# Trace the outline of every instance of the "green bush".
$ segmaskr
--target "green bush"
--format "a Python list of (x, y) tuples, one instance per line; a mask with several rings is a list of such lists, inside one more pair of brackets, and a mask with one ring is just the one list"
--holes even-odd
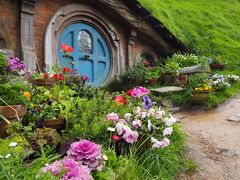
[(8, 62), (2, 53), (0, 51), (0, 75), (4, 75), (8, 72), (6, 71), (8, 66)]

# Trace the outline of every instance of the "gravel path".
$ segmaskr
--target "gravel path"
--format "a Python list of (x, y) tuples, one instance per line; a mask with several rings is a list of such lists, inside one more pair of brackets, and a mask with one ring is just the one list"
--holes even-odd
[(184, 176), (183, 180), (184, 179), (225, 180), (240, 180), (240, 122), (234, 122), (226, 120), (231, 116), (240, 113), (240, 96), (230, 100), (222, 105), (216, 109), (209, 111), (191, 111), (181, 112), (174, 115), (181, 119), (184, 129), (188, 136), (187, 143), (187, 155), (199, 164), (199, 168), (196, 174), (189, 176)]

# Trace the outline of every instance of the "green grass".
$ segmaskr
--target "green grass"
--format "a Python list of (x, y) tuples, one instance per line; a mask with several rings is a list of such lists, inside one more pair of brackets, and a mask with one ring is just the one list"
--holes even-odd
[[(223, 74), (236, 74), (240, 75), (239, 69), (240, 67), (240, 58), (239, 54), (240, 48), (240, 0), (208, 0), (210, 1), (202, 0), (139, 0), (140, 3), (146, 8), (166, 26), (177, 38), (181, 40), (186, 47), (186, 51), (200, 56), (213, 57), (220, 55), (227, 63), (226, 70), (224, 70)], [(211, 94), (209, 99), (206, 105), (208, 108), (215, 107), (230, 97), (240, 93), (240, 85), (235, 85), (223, 92)], [(172, 99), (179, 103), (182, 99), (176, 95), (172, 95)]]
[(139, 0), (140, 3), (149, 10), (156, 17), (179, 39), (186, 45), (188, 52), (193, 52), (198, 55), (211, 56), (222, 55), (228, 63), (228, 69), (237, 69), (240, 65), (240, 58), (239, 54), (240, 46), (240, 0), (212, 0), (208, 1), (204, 0)]

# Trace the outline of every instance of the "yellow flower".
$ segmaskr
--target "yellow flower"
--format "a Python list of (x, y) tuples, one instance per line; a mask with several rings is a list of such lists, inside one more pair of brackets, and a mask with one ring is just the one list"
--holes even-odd
[(195, 91), (198, 91), (199, 89), (200, 88), (195, 88)]
[(200, 91), (203, 91), (203, 88), (199, 88)]
[(205, 89), (207, 92), (209, 88), (208, 87), (207, 85), (204, 89)]
[(28, 99), (26, 100), (30, 101), (30, 96), (31, 96), (29, 91), (25, 91), (24, 94), (24, 96)]

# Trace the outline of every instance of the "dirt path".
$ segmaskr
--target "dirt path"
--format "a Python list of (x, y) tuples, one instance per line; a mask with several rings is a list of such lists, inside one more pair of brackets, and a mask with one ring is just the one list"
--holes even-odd
[(190, 177), (183, 179), (191, 179), (222, 180), (240, 180), (240, 122), (231, 122), (226, 120), (228, 117), (238, 113), (240, 113), (240, 96), (230, 100), (222, 105), (218, 108), (214, 110), (208, 111), (195, 111), (181, 112), (174, 115), (177, 117), (182, 118), (183, 129), (184, 129), (188, 136), (187, 145), (187, 155), (199, 164), (199, 168), (197, 173)]

